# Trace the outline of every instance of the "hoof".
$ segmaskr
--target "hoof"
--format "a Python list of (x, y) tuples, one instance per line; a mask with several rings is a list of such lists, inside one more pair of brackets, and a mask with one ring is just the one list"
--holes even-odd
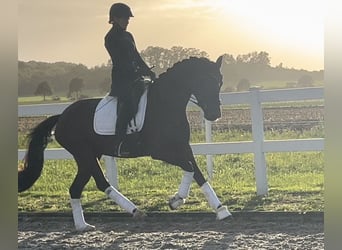
[(80, 227), (76, 227), (76, 231), (80, 232), (84, 232), (91, 231), (95, 230), (95, 226), (88, 224), (86, 224)]
[(218, 220), (222, 220), (227, 218), (233, 215), (228, 211), (228, 210), (226, 206), (222, 206), (220, 207), (216, 210), (217, 217), (216, 215), (216, 219)]
[(170, 206), (171, 210), (175, 210), (176, 209), (185, 203), (185, 199), (179, 196), (177, 192), (177, 194), (169, 200), (169, 208)]
[(145, 218), (146, 216), (146, 215), (142, 210), (136, 209), (133, 214), (133, 218), (137, 220), (141, 220)]

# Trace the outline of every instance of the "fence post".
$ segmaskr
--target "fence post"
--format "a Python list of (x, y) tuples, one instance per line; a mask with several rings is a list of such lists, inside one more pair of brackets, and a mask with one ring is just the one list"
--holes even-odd
[(260, 92), (260, 87), (251, 87), (250, 90), (252, 95), (251, 98), (251, 109), (252, 131), (253, 139), (255, 147), (254, 148), (254, 155), (255, 173), (256, 183), (257, 195), (265, 195), (268, 193), (267, 172), (265, 154), (263, 149), (264, 139), (264, 125), (262, 108), (259, 96)]
[[(212, 142), (212, 125), (210, 121), (205, 120), (205, 131), (206, 143), (208, 143)], [(212, 155), (206, 155), (207, 167), (207, 171), (209, 180), (211, 180), (212, 179), (214, 170), (213, 169), (213, 164)]]
[(110, 184), (117, 189), (118, 189), (118, 173), (117, 166), (116, 162), (115, 157), (110, 156), (106, 155), (103, 155), (104, 161), (105, 161), (106, 171), (106, 177), (107, 177)]

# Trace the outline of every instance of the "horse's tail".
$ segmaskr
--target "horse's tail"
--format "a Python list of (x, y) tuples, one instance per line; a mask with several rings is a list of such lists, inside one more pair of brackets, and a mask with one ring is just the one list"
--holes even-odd
[(29, 144), (27, 152), (24, 161), (23, 168), (18, 170), (18, 192), (22, 192), (30, 188), (40, 176), (43, 168), (44, 156), (44, 151), (48, 143), (51, 136), (52, 129), (56, 124), (60, 115), (55, 115), (50, 117), (43, 121), (34, 128), (29, 135)]

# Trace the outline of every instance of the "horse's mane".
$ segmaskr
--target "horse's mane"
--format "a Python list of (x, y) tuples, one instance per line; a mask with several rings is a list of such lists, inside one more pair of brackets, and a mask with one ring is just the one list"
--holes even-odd
[(167, 71), (159, 75), (158, 80), (162, 81), (166, 79), (174, 79), (174, 77), (181, 78), (187, 77), (185, 76), (187, 75), (182, 75), (193, 71), (195, 69), (200, 72), (203, 70), (207, 70), (208, 69), (208, 65), (212, 65), (214, 63), (209, 60), (209, 59), (202, 57), (192, 57), (185, 59), (176, 63), (171, 67), (167, 69)]

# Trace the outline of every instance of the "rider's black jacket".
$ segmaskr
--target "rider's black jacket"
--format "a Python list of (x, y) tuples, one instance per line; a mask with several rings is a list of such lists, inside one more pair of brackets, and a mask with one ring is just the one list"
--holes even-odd
[(113, 64), (112, 73), (112, 83), (110, 95), (121, 97), (123, 97), (127, 95), (129, 91), (130, 87), (134, 82), (138, 78), (143, 75), (149, 75), (151, 71), (145, 62), (144, 62), (136, 48), (134, 40), (132, 34), (114, 25), (110, 30), (105, 37), (105, 46), (111, 58)]

